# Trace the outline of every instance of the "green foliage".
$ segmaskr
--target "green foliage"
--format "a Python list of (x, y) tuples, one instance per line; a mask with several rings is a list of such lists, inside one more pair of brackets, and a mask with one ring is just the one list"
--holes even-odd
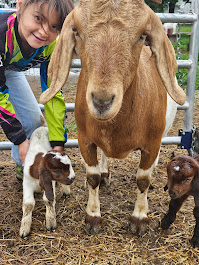
[[(186, 88), (187, 86), (188, 70), (189, 69), (181, 69), (177, 71), (176, 75), (176, 76), (178, 80), (178, 82), (180, 82), (179, 77), (179, 73), (178, 71), (181, 71), (182, 75), (183, 85), (182, 83), (183, 88)], [(196, 82), (195, 86), (195, 90), (199, 90), (199, 60), (198, 62), (197, 69)], [(181, 59), (184, 60), (188, 60), (189, 58), (189, 54), (187, 51), (186, 53), (182, 53), (181, 55)]]
[(164, 0), (163, 0), (162, 4), (160, 4), (153, 2), (150, 0), (145, 0), (145, 3), (155, 12), (159, 13), (163, 13), (164, 11), (165, 5)]
[[(180, 47), (181, 55), (181, 59), (184, 60), (188, 60), (189, 58), (189, 35), (191, 32), (191, 26), (181, 26), (180, 28), (181, 36), (180, 40), (181, 48)], [(182, 76), (183, 82), (183, 88), (186, 88), (187, 85), (188, 69), (181, 69)], [(196, 84), (195, 89), (198, 90), (199, 90), (199, 59), (198, 62), (197, 69)], [(176, 54), (176, 59), (177, 57), (177, 44), (176, 42), (172, 42), (172, 44), (175, 50)], [(177, 71), (176, 77), (177, 75), (178, 83), (179, 81), (179, 74)]]
[[(168, 6), (171, 12), (172, 11), (173, 11), (177, 2), (179, 1), (177, 0), (162, 0), (162, 3), (161, 4), (155, 3), (150, 0), (145, 0), (145, 3), (150, 6), (153, 11), (157, 13), (161, 13), (165, 12), (166, 8), (168, 11)], [(187, 0), (183, 0), (184, 2)]]
[[(184, 54), (188, 52), (189, 50), (189, 36), (186, 34), (181, 34), (180, 42), (180, 46), (181, 50), (180, 48), (182, 54)], [(177, 42), (174, 42), (172, 43), (175, 50), (177, 51)]]
[(187, 33), (191, 33), (191, 26), (181, 26), (180, 28), (180, 32)]
[(66, 131), (69, 133), (70, 132), (76, 132), (77, 131), (77, 127), (76, 122), (74, 119), (73, 121), (69, 123), (70, 124), (66, 127)]

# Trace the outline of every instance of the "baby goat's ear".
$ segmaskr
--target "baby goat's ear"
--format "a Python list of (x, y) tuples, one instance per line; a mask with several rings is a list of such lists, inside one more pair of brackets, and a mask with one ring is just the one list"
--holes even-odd
[(47, 198), (49, 201), (53, 201), (54, 200), (54, 196), (52, 184), (52, 178), (51, 174), (45, 167), (43, 168), (41, 167), (39, 175), (39, 182), (41, 187), (45, 192), (45, 194)]

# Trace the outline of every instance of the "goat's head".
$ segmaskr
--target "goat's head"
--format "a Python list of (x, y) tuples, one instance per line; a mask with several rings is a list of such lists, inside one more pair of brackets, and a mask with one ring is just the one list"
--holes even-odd
[(54, 151), (49, 151), (44, 155), (42, 156), (40, 165), (39, 176), (40, 185), (45, 191), (46, 196), (51, 202), (54, 198), (52, 185), (52, 180), (56, 181), (65, 185), (69, 185), (73, 183), (75, 176), (69, 157), (63, 153), (62, 154), (58, 152)]
[(184, 195), (189, 193), (191, 191), (192, 187), (192, 181), (199, 169), (199, 164), (194, 158), (187, 156), (177, 156), (167, 164), (167, 171), (168, 179), (167, 184), (170, 196), (174, 199), (179, 198)]
[(83, 78), (86, 86), (86, 99), (91, 115), (98, 119), (104, 120), (108, 120), (112, 118), (119, 112), (123, 99), (123, 95), (132, 82), (137, 72), (139, 65), (140, 55), (146, 40), (149, 41), (151, 50), (154, 55), (159, 74), (170, 96), (179, 104), (183, 104), (185, 100), (185, 95), (183, 91), (176, 83), (175, 76), (177, 67), (174, 50), (164, 30), (161, 22), (154, 12), (144, 3), (144, 0), (119, 0), (115, 1), (109, 0), (80, 0), (78, 4), (65, 20), (58, 42), (53, 53), (49, 68), (49, 76), (51, 80), (51, 87), (43, 93), (40, 99), (41, 103), (45, 104), (49, 100), (59, 91), (66, 81), (70, 68), (72, 58), (76, 47), (77, 47), (81, 61)]

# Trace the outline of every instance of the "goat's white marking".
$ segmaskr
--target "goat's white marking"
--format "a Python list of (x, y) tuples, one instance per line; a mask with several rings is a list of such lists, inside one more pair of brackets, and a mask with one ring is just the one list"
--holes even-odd
[(174, 166), (173, 170), (174, 168), (174, 171), (180, 171), (180, 167), (178, 166)]
[[(87, 204), (86, 211), (88, 215), (96, 217), (101, 217), (100, 209), (99, 192), (99, 186), (97, 186), (94, 190), (88, 183), (89, 195), (88, 202)], [(84, 160), (83, 160), (85, 164), (86, 170), (87, 175), (99, 174), (100, 176), (100, 169), (99, 165), (90, 167), (86, 164)]]
[(75, 178), (75, 174), (71, 164), (70, 165), (70, 173), (68, 177), (70, 179), (71, 179)]
[(86, 164), (85, 163), (86, 169), (87, 174), (91, 175), (95, 174), (99, 174), (100, 176), (100, 172), (99, 165), (90, 167)]
[(89, 185), (88, 184), (89, 192), (89, 196), (88, 203), (86, 209), (87, 214), (91, 216), (97, 217), (101, 217), (100, 209), (99, 192), (99, 186), (98, 186), (94, 189)]
[(140, 220), (144, 218), (147, 218), (148, 209), (147, 192), (148, 190), (144, 191), (146, 192), (141, 193), (139, 189), (137, 195), (137, 199), (136, 201), (134, 210), (133, 215), (134, 216), (140, 219)]
[(74, 170), (73, 170), (72, 166), (71, 161), (67, 155), (62, 156), (64, 155), (62, 155), (58, 152), (50, 151), (52, 152), (48, 152), (51, 154), (56, 155), (52, 158), (60, 160), (60, 162), (66, 165), (68, 164), (70, 168), (69, 171), (70, 169), (70, 173), (68, 177), (69, 179), (73, 179), (75, 176)]
[(99, 167), (101, 173), (108, 173), (108, 160), (103, 151), (101, 149), (101, 158), (100, 162)]
[[(138, 188), (137, 195), (137, 199), (135, 205), (134, 211), (133, 212), (133, 216), (137, 217), (139, 219), (147, 218), (147, 214), (149, 210), (148, 205), (147, 195), (148, 189), (147, 189), (142, 193)], [(153, 164), (149, 169), (145, 170), (138, 168), (137, 174), (136, 178), (138, 179), (143, 176), (148, 176), (150, 180), (153, 169), (157, 163), (158, 162), (159, 154), (158, 155)]]
[(66, 164), (70, 164), (70, 160), (68, 156), (66, 155), (64, 156), (62, 155), (58, 152), (51, 151), (50, 153), (54, 155), (55, 155), (54, 158), (55, 159), (61, 160), (60, 161), (61, 163)]

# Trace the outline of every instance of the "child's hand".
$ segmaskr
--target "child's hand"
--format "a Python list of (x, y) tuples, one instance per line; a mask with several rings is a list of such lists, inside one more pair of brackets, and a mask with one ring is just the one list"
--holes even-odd
[(24, 164), (26, 155), (28, 151), (30, 143), (28, 139), (25, 140), (25, 141), (21, 143), (18, 147), (19, 147), (19, 157), (23, 164)]
[(60, 146), (56, 146), (52, 149), (59, 152), (62, 152), (64, 149), (64, 147)]

